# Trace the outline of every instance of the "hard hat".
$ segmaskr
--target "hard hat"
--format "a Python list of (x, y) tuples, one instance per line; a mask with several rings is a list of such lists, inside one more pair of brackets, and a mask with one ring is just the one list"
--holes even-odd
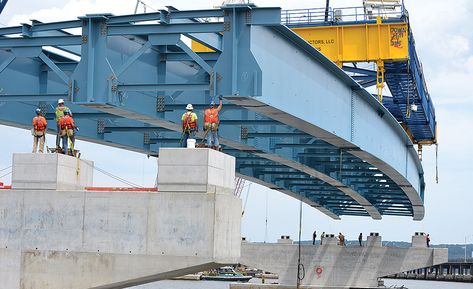
[(38, 116), (41, 112), (41, 109), (39, 108), (38, 107), (35, 111)]
[(212, 100), (210, 104), (210, 106), (215, 106), (215, 102)]
[(64, 104), (64, 100), (63, 99), (59, 99), (58, 102), (58, 104)]
[(186, 106), (186, 110), (193, 110), (193, 105), (191, 104), (189, 104)]

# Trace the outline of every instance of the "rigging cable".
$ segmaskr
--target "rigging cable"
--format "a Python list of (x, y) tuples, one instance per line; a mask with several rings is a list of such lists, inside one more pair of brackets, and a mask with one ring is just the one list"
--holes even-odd
[(242, 218), (243, 216), (244, 215), (247, 203), (249, 194), (250, 192), (251, 182), (249, 185), (248, 183), (246, 198), (245, 196), (245, 201), (243, 207), (242, 214)]
[(132, 187), (139, 188), (143, 188), (142, 186), (135, 184), (122, 178), (112, 174), (96, 166), (94, 166), (94, 170), (95, 169), (100, 172), (118, 181), (128, 185)]
[(299, 289), (300, 287), (301, 282), (305, 277), (305, 268), (303, 264), (301, 262), (301, 241), (302, 221), (302, 199), (300, 199), (299, 218), (299, 224), (298, 243), (298, 257), (297, 276), (297, 281), (296, 288)]
[(13, 166), (9, 166), (9, 167), (4, 168), (0, 170), (0, 172), (1, 172), (8, 169), (12, 167)]
[(268, 190), (266, 193), (266, 208), (265, 225), (265, 233), (264, 242), (265, 244), (267, 240), (268, 230)]
[(438, 143), (434, 144), (436, 145), (436, 183), (438, 184), (439, 179), (438, 166)]
[(1, 178), (5, 177), (6, 176), (11, 174), (13, 172), (11, 171), (1, 176), (0, 177)]

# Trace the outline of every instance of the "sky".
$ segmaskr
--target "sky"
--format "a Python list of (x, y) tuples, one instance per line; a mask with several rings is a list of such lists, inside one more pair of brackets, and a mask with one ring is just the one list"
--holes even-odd
[[(430, 233), (433, 244), (454, 243), (473, 242), (473, 228), (470, 223), (473, 218), (473, 193), (469, 181), (473, 176), (473, 154), (470, 149), (473, 138), (473, 95), (470, 90), (473, 79), (473, 30), (469, 24), (473, 16), (473, 1), (463, 0), (452, 0), (447, 3), (442, 0), (405, 0), (416, 42), (417, 52), (422, 62), (428, 88), (434, 103), (439, 131), (439, 151), (438, 155), (439, 183), (435, 183), (435, 147), (425, 147), (423, 162), (426, 183), (425, 200), (426, 215), (423, 221), (414, 221), (410, 218), (385, 216), (380, 221), (359, 217), (342, 217), (342, 221), (335, 221), (314, 209), (303, 204), (302, 239), (309, 240), (314, 230), (337, 234), (342, 231), (348, 239), (356, 239), (359, 233), (379, 232), (385, 241), (410, 241), (413, 234), (418, 231)], [(253, 241), (275, 242), (280, 235), (289, 235), (296, 241), (299, 227), (299, 202), (281, 193), (251, 183), (244, 188), (242, 196), (245, 212), (242, 221), (242, 235)], [(25, 6), (23, 1), (10, 0), (0, 18), (0, 27), (27, 23), (32, 19), (48, 22), (73, 19), (84, 14), (107, 12), (115, 14), (130, 14), (134, 12), (136, 0), (53, 0), (31, 1)], [(143, 186), (154, 186), (157, 172), (157, 161), (144, 155), (104, 146), (78, 141), (83, 157), (94, 161), (97, 166), (123, 178)], [(32, 142), (30, 131), (0, 126), (0, 170), (11, 165), (12, 153), (31, 151)], [(205, 9), (220, 5), (223, 1), (207, 0), (194, 1), (184, 0), (146, 0), (148, 12), (171, 5), (181, 10)], [(326, 0), (303, 1), (299, 0), (254, 0), (258, 6), (277, 6), (287, 9), (323, 7)], [(94, 180), (96, 186), (122, 186), (124, 185), (95, 171)], [(331, 0), (332, 7), (362, 6), (362, 0)], [(47, 144), (54, 144), (54, 136), (48, 136)], [(10, 176), (5, 176), (0, 181), (10, 183)], [(1, 175), (9, 170), (0, 171)]]

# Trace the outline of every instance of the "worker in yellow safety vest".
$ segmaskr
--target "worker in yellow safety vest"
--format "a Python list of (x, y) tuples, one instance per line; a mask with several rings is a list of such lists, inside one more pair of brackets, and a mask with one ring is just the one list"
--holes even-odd
[(223, 98), (220, 94), (219, 99), (219, 106), (215, 109), (215, 102), (211, 100), (210, 107), (211, 108), (207, 108), (204, 113), (204, 128), (206, 136), (206, 142), (207, 146), (214, 149), (219, 150), (220, 148), (218, 137), (219, 115), (218, 117), (219, 112), (222, 108), (222, 100)]
[(186, 107), (187, 111), (183, 114), (181, 119), (182, 123), (182, 130), (183, 130), (181, 139), (181, 143), (182, 147), (187, 147), (187, 139), (195, 139), (195, 134), (198, 130), (198, 119), (197, 115), (193, 112), (193, 108), (192, 104), (188, 104)]
[(60, 148), (60, 142), (61, 138), (60, 133), (61, 130), (60, 125), (59, 123), (61, 118), (64, 116), (64, 112), (69, 109), (66, 105), (65, 107), (65, 103), (63, 99), (59, 99), (58, 102), (57, 106), (55, 110), (55, 119), (57, 126), (56, 145), (56, 150), (59, 150)]

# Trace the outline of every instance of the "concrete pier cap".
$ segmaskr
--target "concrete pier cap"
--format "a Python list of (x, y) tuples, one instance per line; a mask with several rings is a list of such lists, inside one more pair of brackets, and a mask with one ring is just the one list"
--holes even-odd
[(92, 186), (93, 180), (93, 162), (61, 154), (47, 154), (18, 153), (13, 154), (12, 165), (12, 189), (39, 190), (81, 190), (88, 186)]
[(147, 192), (84, 190), (85, 186), (92, 186), (92, 162), (64, 155), (48, 154), (15, 154), (13, 158), (13, 189), (0, 189), (0, 283), (0, 288), (17, 289), (47, 289), (123, 288), (184, 275), (239, 262), (241, 247), (241, 200), (233, 195), (235, 170), (235, 161), (233, 157), (207, 149), (180, 149), (161, 149), (159, 153), (159, 190)]
[(205, 191), (211, 193), (233, 193), (235, 186), (235, 158), (215, 150), (198, 148), (194, 149), (182, 148), (163, 148), (159, 150), (158, 167), (158, 187), (160, 191), (175, 192), (200, 192)]
[(291, 239), (289, 235), (281, 235), (281, 236), (277, 241), (278, 244), (293, 244), (293, 240)]
[(371, 232), (369, 236), (367, 236), (367, 246), (381, 247), (382, 245), (382, 237), (378, 234), (380, 233), (375, 232)]
[(427, 248), (426, 235), (424, 232), (415, 232), (413, 236), (412, 237), (412, 241), (411, 246), (417, 248)]
[(322, 244), (323, 246), (328, 245), (338, 245), (338, 240), (335, 234), (325, 234), (324, 238), (323, 239)]

